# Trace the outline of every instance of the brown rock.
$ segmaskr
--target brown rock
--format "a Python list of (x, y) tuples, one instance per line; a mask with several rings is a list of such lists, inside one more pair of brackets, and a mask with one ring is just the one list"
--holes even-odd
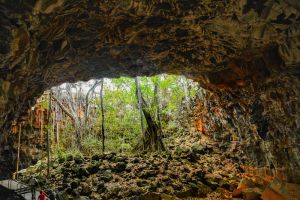
[(275, 179), (275, 180), (270, 183), (270, 184), (265, 190), (262, 195), (262, 199), (265, 200), (295, 200), (300, 199), (300, 185), (298, 184), (287, 183), (279, 180), (280, 179)]
[(150, 192), (152, 193), (148, 193), (144, 195), (143, 196), (143, 200), (161, 200), (161, 197), (159, 193)]
[(260, 200), (261, 198), (262, 190), (258, 188), (247, 188), (249, 189), (245, 189), (242, 193), (243, 199), (246, 200)]
[(266, 188), (262, 195), (262, 200), (286, 200), (285, 198), (270, 188), (268, 188), (270, 187)]
[(165, 194), (161, 194), (161, 200), (180, 200), (178, 197), (172, 196)]
[(255, 183), (252, 180), (248, 179), (242, 179), (239, 184), (237, 189), (234, 190), (232, 194), (233, 197), (241, 197), (243, 192), (247, 190), (248, 188), (255, 187)]

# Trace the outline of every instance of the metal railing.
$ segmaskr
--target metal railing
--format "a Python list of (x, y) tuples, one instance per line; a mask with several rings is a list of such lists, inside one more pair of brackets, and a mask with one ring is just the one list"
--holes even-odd
[[(32, 192), (31, 189), (31, 187), (26, 185), (26, 184), (16, 179), (12, 180), (13, 179), (6, 179), (8, 180), (0, 181), (0, 182), (2, 186), (6, 187), (10, 190), (15, 192), (17, 194), (21, 196), (25, 196), (24, 195)], [(48, 194), (45, 191), (46, 198), (49, 199), (49, 192), (52, 192), (49, 189)]]
[(22, 187), (18, 189), (14, 190), (14, 192), (18, 193), (16, 194), (22, 195), (27, 193), (31, 193), (31, 188), (27, 186), (28, 187)]

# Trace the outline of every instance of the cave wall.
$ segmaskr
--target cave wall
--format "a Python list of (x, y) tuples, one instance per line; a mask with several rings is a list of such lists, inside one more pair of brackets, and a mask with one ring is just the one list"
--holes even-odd
[[(1, 165), (0, 168), (0, 180), (5, 179), (9, 177), (12, 177), (14, 172), (16, 172), (17, 167), (17, 163), (19, 134), (20, 134), (20, 142), (19, 165), (19, 170), (24, 169), (29, 166), (37, 163), (37, 161), (41, 159), (46, 154), (42, 152), (45, 152), (46, 146), (45, 137), (41, 137), (41, 131), (40, 127), (35, 127), (32, 119), (36, 120), (30, 113), (27, 117), (23, 117), (21, 121), (20, 120), (18, 124), (14, 124), (10, 134), (3, 134), (0, 138), (1, 147), (0, 148), (0, 156), (1, 154), (0, 161)], [(45, 130), (43, 130), (43, 131), (45, 135)]]
[[(126, 0), (122, 1), (114, 0), (40, 0), (36, 1), (0, 0), (0, 138), (9, 133), (11, 122), (26, 114), (28, 108), (34, 104), (35, 100), (46, 89), (64, 82), (72, 82), (94, 78), (145, 75), (152, 75), (161, 73), (180, 74), (199, 82), (203, 87), (211, 91), (219, 98), (232, 96), (228, 101), (243, 105), (247, 111), (240, 112), (245, 123), (239, 122), (233, 111), (239, 109), (223, 107), (230, 110), (226, 113), (234, 119), (242, 135), (248, 135), (251, 141), (258, 135), (263, 138), (268, 149), (285, 149), (275, 146), (283, 143), (278, 138), (284, 138), (288, 145), (295, 146), (293, 150), (299, 150), (297, 139), (299, 132), (299, 88), (300, 38), (300, 2), (289, 0), (242, 0), (208, 1), (186, 0)], [(299, 161), (293, 153), (280, 152), (273, 155), (278, 158), (278, 165), (281, 157), (294, 156), (289, 158), (291, 165), (299, 167)], [(256, 127), (257, 131), (247, 131), (248, 124), (251, 129)], [(3, 154), (1, 160), (6, 160)]]
[(299, 117), (300, 113), (299, 104), (299, 88), (300, 84), (298, 76), (283, 74), (282, 75), (270, 76), (267, 81), (257, 87), (249, 86), (247, 88), (234, 93), (222, 93), (207, 91), (199, 95), (197, 102), (195, 124), (198, 131), (205, 135), (210, 136), (220, 143), (220, 147), (230, 148), (234, 144), (240, 151), (237, 155), (243, 161), (248, 160), (247, 164), (260, 167), (266, 167), (270, 169), (277, 169), (289, 174), (291, 180), (294, 172), (299, 171), (300, 167), (300, 150), (299, 146), (300, 136), (300, 122)]

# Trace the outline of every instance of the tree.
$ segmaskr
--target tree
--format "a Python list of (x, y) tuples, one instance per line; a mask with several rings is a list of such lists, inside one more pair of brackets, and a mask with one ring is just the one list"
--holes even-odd
[(81, 138), (83, 134), (84, 128), (83, 124), (84, 124), (82, 119), (84, 118), (82, 112), (84, 108), (83, 104), (84, 100), (84, 97), (82, 89), (81, 83), (73, 84), (68, 83), (64, 85), (63, 92), (61, 92), (59, 96), (58, 93), (52, 95), (52, 99), (58, 104), (61, 109), (71, 120), (73, 128), (76, 138), (76, 144), (79, 148), (80, 150), (82, 147), (81, 142)]
[(104, 117), (105, 117), (104, 113), (103, 98), (103, 90), (104, 84), (104, 80), (102, 77), (101, 82), (100, 97), (101, 112), (102, 118), (101, 126), (102, 134), (102, 153), (106, 152), (105, 151), (105, 134)]
[[(148, 105), (143, 97), (140, 87), (139, 81), (138, 77), (135, 78), (136, 88), (136, 94), (138, 102), (140, 113), (141, 122), (142, 138), (142, 145), (140, 144), (137, 145), (136, 150), (141, 149), (148, 151), (157, 151), (161, 150), (164, 152), (165, 148), (160, 135), (158, 132), (159, 132), (159, 127), (156, 122), (152, 116)], [(143, 122), (142, 113), (144, 114), (147, 124), (147, 128), (145, 131), (143, 127)]]
[(162, 126), (160, 117), (161, 109), (160, 101), (159, 96), (159, 79), (154, 81), (154, 101), (156, 109), (156, 118), (158, 123), (159, 129), (159, 134), (162, 135)]
[(192, 107), (192, 98), (190, 98), (195, 92), (192, 82), (182, 83), (183, 78), (176, 76), (162, 75), (153, 77), (138, 77), (134, 79), (123, 77), (116, 79), (105, 79), (105, 85), (103, 79), (99, 80), (92, 80), (86, 83), (82, 82), (76, 83), (66, 83), (60, 86), (53, 88), (53, 93), (52, 98), (53, 102), (52, 111), (53, 114), (52, 121), (54, 131), (53, 134), (58, 134), (58, 126), (57, 119), (60, 115), (60, 147), (55, 149), (60, 151), (64, 150), (79, 151), (86, 155), (91, 155), (100, 151), (129, 152), (133, 150), (144, 150), (148, 151), (165, 150), (164, 145), (162, 142), (162, 134), (165, 137), (176, 132), (188, 131), (186, 111), (186, 99), (189, 99), (190, 106)]
[[(50, 175), (50, 136), (49, 131), (50, 133), (50, 128), (48, 128), (47, 131), (47, 175), (48, 179)], [(49, 100), (48, 115), (48, 126), (49, 126), (51, 118), (51, 108), (52, 96), (52, 92), (50, 89), (49, 96)]]
[[(93, 93), (95, 89), (100, 83), (103, 84), (103, 78), (101, 81), (95, 80), (94, 84), (92, 86), (88, 91), (85, 97), (85, 117), (84, 115), (85, 127), (86, 131), (89, 131), (88, 123), (89, 119), (88, 121), (89, 108), (90, 96), (92, 96), (91, 94)], [(101, 86), (101, 90), (102, 92), (102, 88)]]
[[(142, 96), (140, 86), (139, 78), (137, 77), (135, 77), (136, 93), (137, 93), (136, 97), (137, 95), (138, 106), (140, 117), (140, 122), (141, 134), (143, 137), (144, 132), (143, 117), (142, 102)], [(143, 141), (143, 144), (145, 144), (145, 141)], [(145, 149), (145, 146), (142, 147)], [(144, 137), (143, 140), (145, 139)]]

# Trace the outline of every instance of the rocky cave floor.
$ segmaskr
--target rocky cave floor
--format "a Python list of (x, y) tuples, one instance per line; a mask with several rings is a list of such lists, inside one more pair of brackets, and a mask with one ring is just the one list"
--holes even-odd
[[(272, 199), (277, 197), (278, 191), (290, 197), (285, 199), (297, 199), (297, 196), (293, 197), (284, 191), (281, 191), (279, 186), (282, 182), (267, 175), (259, 175), (250, 167), (243, 164), (245, 157), (239, 154), (236, 148), (228, 148), (225, 150), (213, 143), (208, 143), (204, 145), (197, 141), (188, 147), (184, 146), (185, 141), (179, 140), (169, 147), (171, 153), (155, 153), (126, 156), (113, 153), (95, 155), (91, 157), (83, 157), (70, 155), (64, 158), (56, 158), (52, 162), (50, 179), (46, 179), (46, 164), (44, 160), (43, 165), (39, 163), (24, 170), (20, 174), (20, 179), (25, 182), (29, 181), (31, 175), (35, 175), (39, 182), (40, 188), (48, 191), (50, 188), (58, 193), (61, 199), (79, 199), (83, 200), (92, 199), (143, 199), (147, 200), (166, 199), (210, 199), (215, 200), (222, 199), (244, 199), (248, 200), (267, 199)], [(299, 185), (293, 184), (288, 186), (295, 190), (299, 190)]]

